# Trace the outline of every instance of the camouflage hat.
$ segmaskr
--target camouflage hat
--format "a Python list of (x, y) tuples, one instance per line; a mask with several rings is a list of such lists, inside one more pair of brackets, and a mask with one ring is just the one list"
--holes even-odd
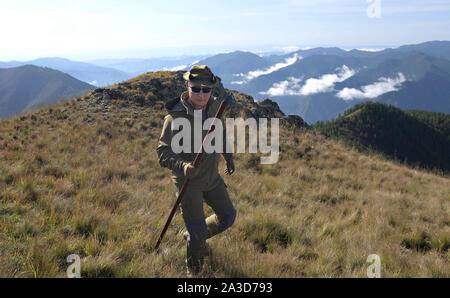
[(216, 85), (217, 81), (217, 77), (213, 74), (209, 67), (205, 65), (193, 65), (190, 70), (183, 75), (183, 78), (187, 81), (198, 84), (212, 87), (212, 86)]

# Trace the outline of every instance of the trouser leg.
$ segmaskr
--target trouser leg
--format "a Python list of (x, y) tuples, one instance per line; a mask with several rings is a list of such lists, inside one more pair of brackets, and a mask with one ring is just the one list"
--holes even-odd
[(204, 193), (204, 199), (207, 204), (212, 208), (215, 213), (206, 219), (207, 233), (207, 238), (212, 237), (224, 231), (230, 227), (234, 223), (236, 216), (236, 211), (232, 203), (228, 193), (227, 188), (224, 183), (222, 179), (221, 179), (219, 184), (213, 189)]
[(184, 195), (180, 205), (182, 215), (189, 235), (187, 243), (187, 249), (186, 262), (189, 270), (195, 274), (199, 272), (204, 262), (204, 257), (207, 253), (206, 239), (207, 237), (207, 227), (203, 210), (203, 193), (197, 190), (188, 188)]

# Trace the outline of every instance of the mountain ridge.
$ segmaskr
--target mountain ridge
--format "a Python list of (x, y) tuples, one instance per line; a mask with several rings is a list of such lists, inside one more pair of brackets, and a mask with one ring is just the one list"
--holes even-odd
[(0, 62), (0, 68), (6, 68), (15, 67), (23, 65), (34, 65), (42, 67), (48, 67), (68, 74), (81, 81), (98, 86), (101, 85), (108, 85), (131, 78), (132, 75), (122, 71), (111, 68), (99, 66), (84, 62), (73, 61), (65, 58), (55, 57), (45, 57), (23, 62), (19, 61), (7, 62)]
[(44, 68), (32, 65), (19, 66), (19, 67), (4, 69), (0, 69), (0, 117), (6, 117), (47, 104), (60, 100), (64, 98), (68, 99), (86, 92), (95, 88), (95, 87), (80, 81), (67, 74), (48, 68)]

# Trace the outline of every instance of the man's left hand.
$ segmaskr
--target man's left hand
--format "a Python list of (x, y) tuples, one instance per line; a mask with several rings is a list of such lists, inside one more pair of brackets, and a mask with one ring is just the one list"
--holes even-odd
[(229, 175), (233, 174), (235, 171), (235, 166), (233, 160), (227, 160), (226, 163), (227, 169), (225, 171), (226, 174)]

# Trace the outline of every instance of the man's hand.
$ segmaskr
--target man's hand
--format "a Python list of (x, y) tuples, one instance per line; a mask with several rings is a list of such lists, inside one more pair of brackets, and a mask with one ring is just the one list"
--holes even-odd
[(228, 160), (226, 162), (227, 169), (225, 171), (226, 174), (229, 175), (233, 174), (235, 171), (235, 167), (234, 163), (232, 159)]
[(198, 169), (193, 166), (192, 163), (185, 163), (184, 166), (184, 175), (189, 179), (191, 179), (195, 177), (198, 173)]

